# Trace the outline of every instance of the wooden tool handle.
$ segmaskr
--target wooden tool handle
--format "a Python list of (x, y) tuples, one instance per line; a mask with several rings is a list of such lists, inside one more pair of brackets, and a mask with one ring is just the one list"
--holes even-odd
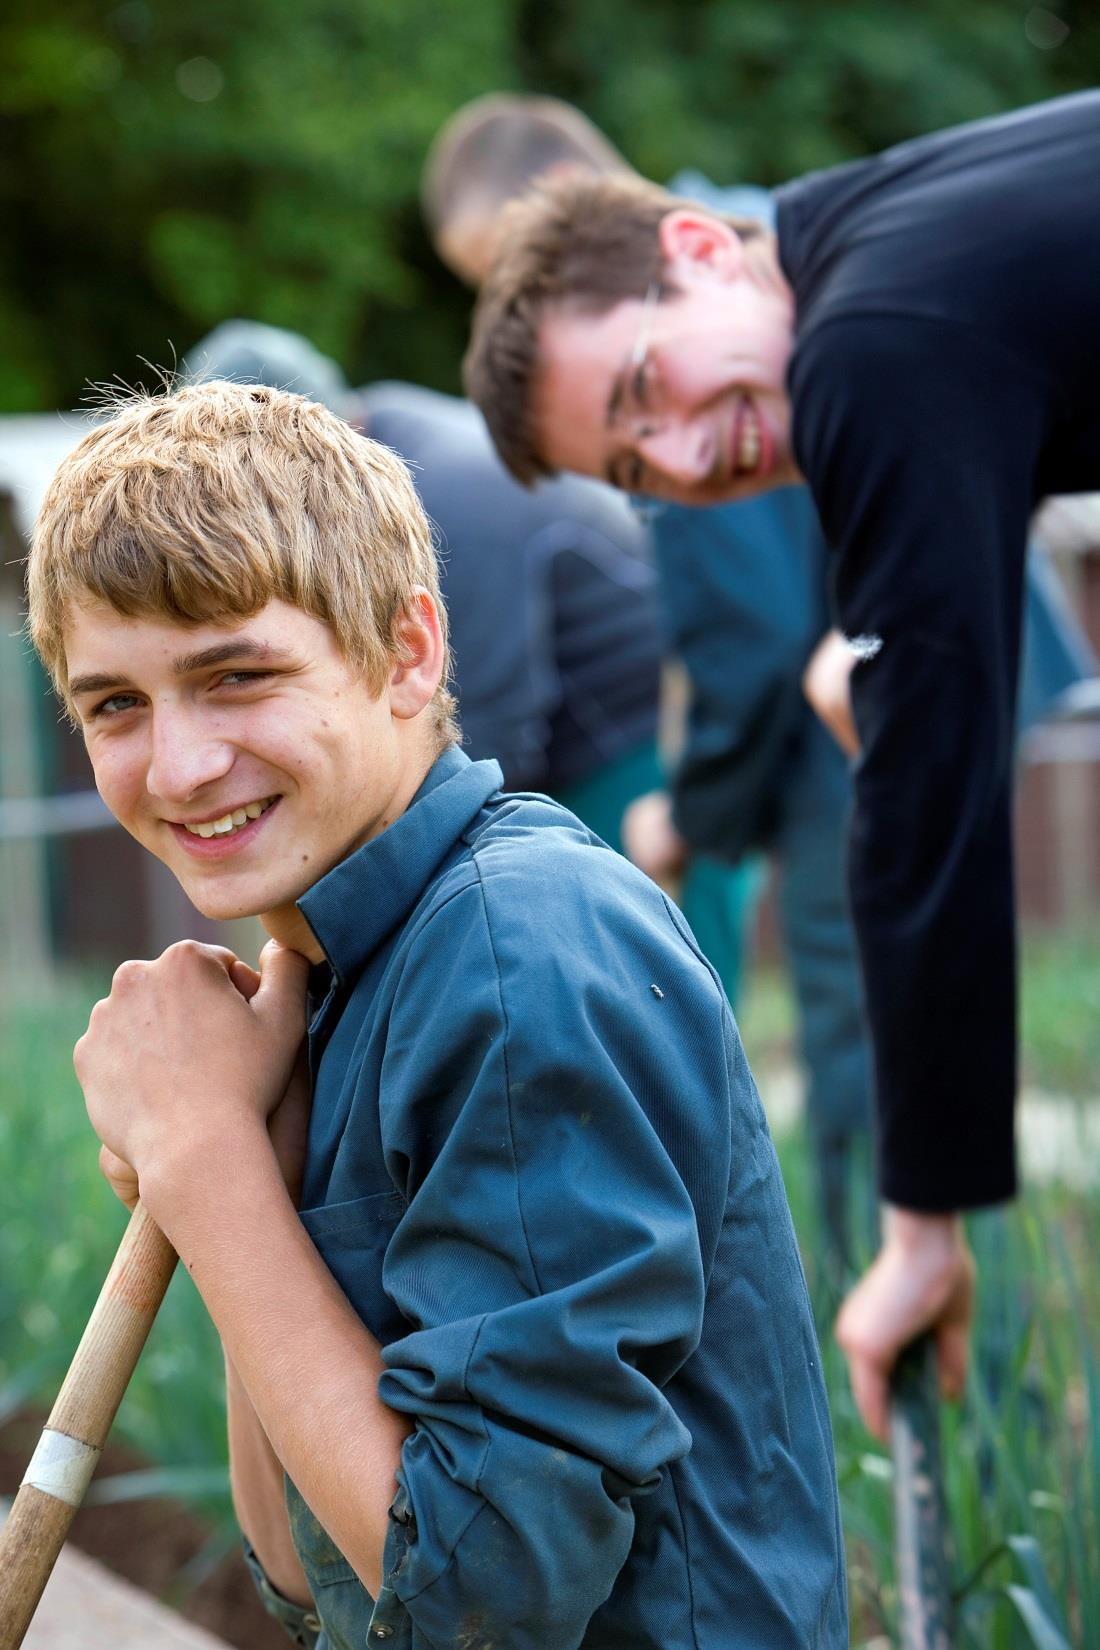
[(0, 1650), (18, 1650), (91, 1477), (114, 1418), (175, 1267), (177, 1254), (138, 1202), (0, 1536)]
[(891, 1438), (894, 1466), (895, 1535), (900, 1608), (902, 1650), (951, 1650), (953, 1634), (948, 1528), (941, 1463), (935, 1346), (931, 1336), (923, 1335), (904, 1351), (894, 1371), (891, 1398)]

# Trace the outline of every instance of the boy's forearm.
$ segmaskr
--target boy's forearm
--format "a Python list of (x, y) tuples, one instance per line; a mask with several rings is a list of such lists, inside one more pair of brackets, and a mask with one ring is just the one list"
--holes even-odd
[(355, 1314), (310, 1241), (287, 1194), (264, 1128), (241, 1128), (191, 1167), (180, 1163), (142, 1183), (143, 1197), (184, 1261), (207, 1306), (276, 1461), (282, 1463), (314, 1513), (372, 1594), (378, 1592), (390, 1504), (407, 1421), (386, 1407), (376, 1395), (382, 1366), (378, 1346)]
[(231, 1486), (237, 1520), (269, 1580), (282, 1595), (296, 1603), (307, 1605), (312, 1602), (309, 1584), (293, 1543), (285, 1497), (283, 1469), (268, 1440), (236, 1370), (227, 1355), (226, 1360), (226, 1397)]

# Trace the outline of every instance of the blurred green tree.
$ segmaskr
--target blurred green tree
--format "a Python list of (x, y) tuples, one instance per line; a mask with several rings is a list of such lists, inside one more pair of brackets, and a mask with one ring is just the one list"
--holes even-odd
[(452, 9), (422, 0), (157, 0), (9, 0), (0, 27), (0, 199), (6, 230), (0, 249), (0, 410), (15, 411), (75, 404), (89, 381), (149, 377), (141, 359), (168, 365), (219, 319), (242, 314), (298, 329), (339, 360), (353, 381), (396, 375), (455, 389), (469, 300), (434, 261), (418, 219), (419, 164), (438, 124), (465, 99), (499, 88), (549, 91), (579, 102), (642, 170), (660, 178), (691, 164), (722, 180), (770, 182), (867, 152), (900, 138), (1095, 83), (1100, 69), (1100, 16), (1086, 1), (944, 0), (782, 0), (736, 5), (716, 0), (478, 0)]

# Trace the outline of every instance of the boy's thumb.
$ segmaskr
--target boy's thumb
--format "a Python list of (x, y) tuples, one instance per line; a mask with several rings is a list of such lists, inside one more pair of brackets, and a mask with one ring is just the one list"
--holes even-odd
[(304, 1027), (304, 1011), (310, 963), (302, 954), (274, 940), (268, 940), (259, 956), (260, 984), (252, 1003), (253, 1008), (262, 1014), (273, 1013), (284, 1019), (291, 1012)]

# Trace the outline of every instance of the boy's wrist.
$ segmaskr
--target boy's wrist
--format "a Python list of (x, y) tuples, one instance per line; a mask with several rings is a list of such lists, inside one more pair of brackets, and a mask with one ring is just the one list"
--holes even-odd
[(217, 1202), (238, 1202), (246, 1185), (270, 1178), (273, 1187), (283, 1188), (283, 1181), (263, 1118), (241, 1113), (223, 1130), (214, 1135), (175, 1141), (159, 1150), (141, 1169), (140, 1190), (143, 1205), (169, 1238), (188, 1224), (189, 1218)]

